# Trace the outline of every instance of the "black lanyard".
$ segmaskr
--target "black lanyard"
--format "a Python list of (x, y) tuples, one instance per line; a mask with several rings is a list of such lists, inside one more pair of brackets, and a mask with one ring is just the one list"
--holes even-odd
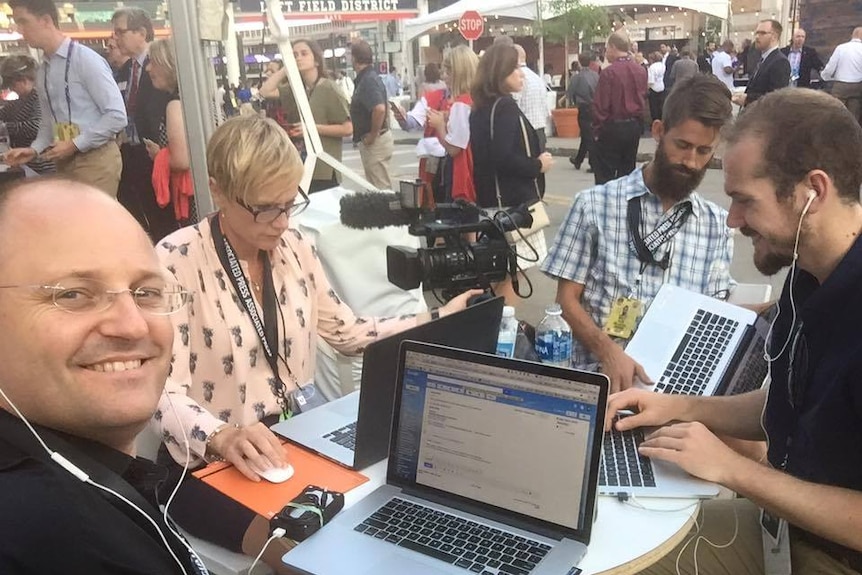
[[(70, 125), (72, 122), (71, 100), (69, 80), (70, 65), (75, 41), (70, 41), (66, 57), (64, 81), (65, 85), (65, 94), (68, 110), (68, 121)], [(46, 61), (47, 66), (45, 71), (44, 82), (45, 93), (47, 98), (50, 110), (55, 122), (55, 123), (59, 123), (51, 100), (51, 96), (48, 87), (48, 74), (51, 66)]]
[(670, 216), (658, 225), (646, 238), (642, 237), (640, 229), (641, 223), (641, 196), (629, 199), (627, 205), (627, 222), (631, 249), (635, 252), (641, 264), (641, 274), (647, 265), (654, 265), (665, 271), (670, 267), (670, 255), (668, 251), (661, 260), (656, 260), (654, 256), (655, 251), (674, 237), (685, 223), (692, 212), (691, 203), (680, 204)]
[[(263, 265), (262, 305), (264, 318), (262, 322), (254, 301), (250, 286), (232, 247), (220, 229), (219, 215), (217, 212), (211, 219), (211, 232), (215, 248), (222, 266), (226, 272), (243, 306), (250, 318), (261, 343), (264, 353), (273, 373), (276, 385), (271, 387), (284, 415), (288, 417), (291, 413), (286, 396), (286, 386), (280, 375), (278, 365), (278, 329), (277, 320), (278, 308), (270, 259), (266, 252), (260, 250), (259, 257)], [(290, 376), (292, 375), (285, 357), (284, 363)]]

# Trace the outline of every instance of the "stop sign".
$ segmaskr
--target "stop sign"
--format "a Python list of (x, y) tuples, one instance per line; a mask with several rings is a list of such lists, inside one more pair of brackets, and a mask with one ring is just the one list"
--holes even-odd
[(471, 10), (467, 10), (460, 18), (458, 24), (458, 28), (460, 32), (465, 39), (470, 41), (478, 39), (482, 34), (484, 30), (484, 21), (481, 15), (477, 11)]

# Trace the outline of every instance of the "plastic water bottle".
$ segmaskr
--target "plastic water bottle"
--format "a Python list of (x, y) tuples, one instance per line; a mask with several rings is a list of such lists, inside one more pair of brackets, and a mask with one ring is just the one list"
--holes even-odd
[(546, 315), (537, 327), (535, 341), (536, 351), (542, 363), (569, 368), (571, 364), (572, 332), (570, 327), (562, 317), (562, 311), (559, 304), (555, 303), (546, 307)]
[(514, 315), (515, 311), (513, 306), (504, 306), (497, 343), (496, 354), (505, 357), (514, 357), (515, 346), (518, 330), (518, 323)]

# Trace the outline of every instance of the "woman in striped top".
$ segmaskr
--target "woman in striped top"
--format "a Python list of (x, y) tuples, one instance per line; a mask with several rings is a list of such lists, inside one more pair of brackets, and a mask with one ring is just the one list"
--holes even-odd
[[(36, 61), (28, 55), (13, 55), (3, 60), (0, 64), (0, 76), (2, 80), (3, 88), (12, 90), (18, 95), (18, 99), (7, 101), (0, 110), (0, 121), (5, 122), (10, 138), (10, 148), (27, 148), (36, 138), (40, 123), (41, 113), (38, 95), (35, 88), (36, 72)], [(37, 156), (34, 160), (26, 165), (39, 174), (51, 173), (55, 171), (55, 166), (52, 162), (41, 159)]]

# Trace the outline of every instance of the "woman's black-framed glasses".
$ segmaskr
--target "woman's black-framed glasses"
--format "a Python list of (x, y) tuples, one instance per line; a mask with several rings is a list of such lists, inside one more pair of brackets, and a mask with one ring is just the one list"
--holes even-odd
[(236, 200), (239, 205), (252, 214), (256, 223), (271, 223), (280, 217), (282, 213), (286, 214), (289, 218), (297, 215), (306, 209), (309, 204), (309, 198), (303, 190), (299, 188), (298, 195), (302, 198), (299, 202), (295, 199), (288, 203), (281, 205), (269, 205), (257, 206), (249, 205), (238, 199)]

